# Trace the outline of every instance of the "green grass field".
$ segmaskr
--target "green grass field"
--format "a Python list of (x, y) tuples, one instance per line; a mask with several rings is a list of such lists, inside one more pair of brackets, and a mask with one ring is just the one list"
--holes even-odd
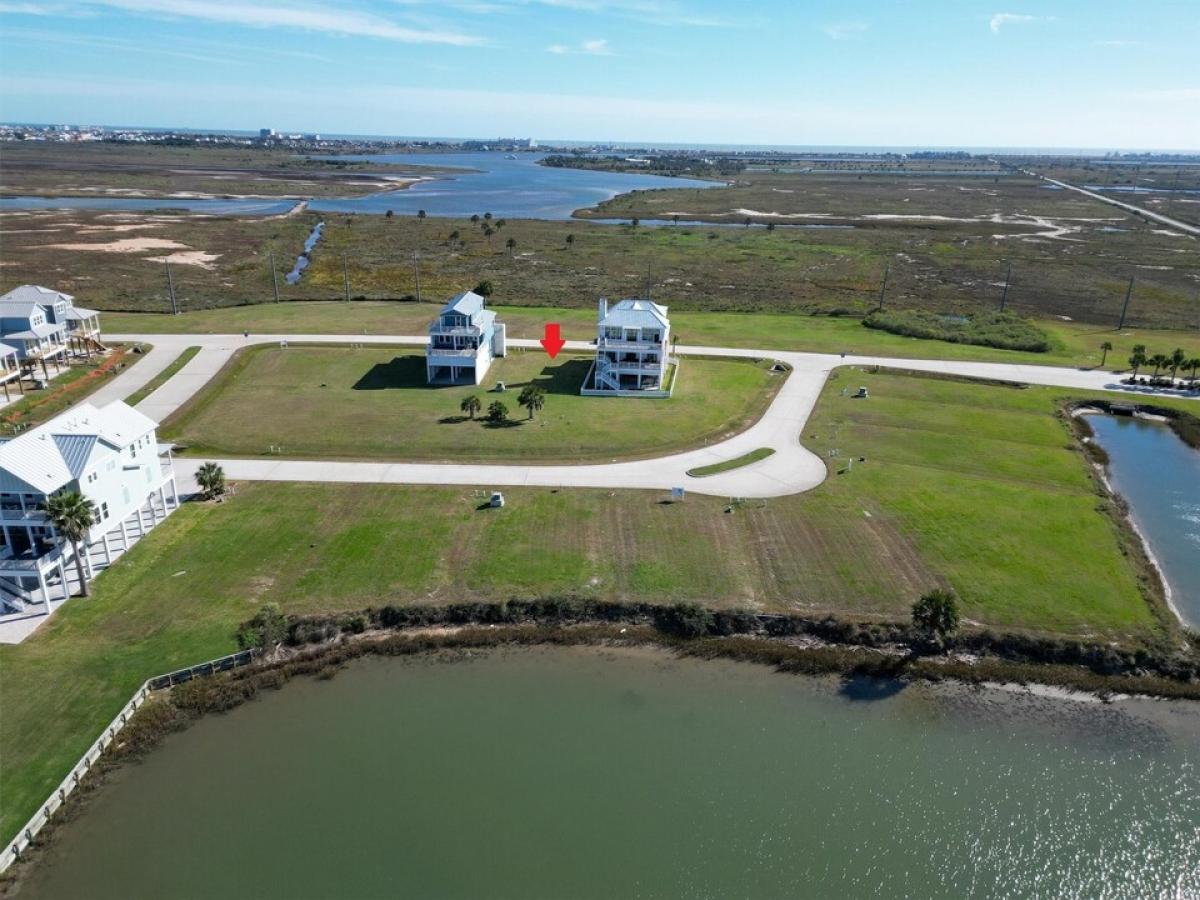
[[(1028, 353), (900, 336), (864, 327), (858, 318), (786, 314), (671, 311), (672, 328), (682, 344), (875, 355), (908, 358), (936, 358), (1097, 367), (1103, 357), (1101, 346), (1106, 340), (1115, 346), (1106, 359), (1106, 368), (1121, 370), (1135, 343), (1168, 353), (1178, 345), (1200, 354), (1199, 332), (1126, 328), (1119, 333), (1110, 328), (1042, 319), (1036, 324), (1050, 335), (1054, 346), (1049, 353)], [(433, 304), (372, 301), (354, 302), (312, 301), (244, 306), (191, 312), (177, 316), (143, 313), (106, 313), (102, 319), (105, 330), (123, 334), (183, 333), (322, 334), (423, 334), (439, 308)], [(493, 307), (513, 338), (540, 338), (545, 322), (560, 322), (565, 338), (587, 341), (595, 337), (595, 312), (591, 310), (502, 306)]]
[[(425, 359), (411, 348), (311, 346), (293, 345), (286, 350), (267, 346), (243, 350), (205, 390), (164, 423), (160, 433), (196, 454), (260, 455), (278, 446), (282, 455), (294, 457), (392, 459), (431, 461), (598, 461), (652, 455), (711, 443), (742, 430), (760, 417), (785, 375), (770, 371), (770, 364), (738, 360), (686, 359), (679, 368), (673, 396), (666, 400), (583, 397), (578, 394), (593, 358), (563, 353), (552, 361), (542, 352), (515, 351), (493, 363), (482, 386), (430, 387), (425, 382)], [(470, 394), (479, 397), (484, 411), (496, 399), (508, 406), (510, 421), (500, 426), (460, 412), (460, 402)], [(543, 387), (546, 406), (531, 419), (516, 400), (527, 383)], [(509, 388), (503, 395), (489, 390), (500, 380)]]
[(703, 466), (688, 470), (687, 475), (700, 478), (743, 467), (766, 458), (774, 454), (776, 450), (766, 447), (762, 447), (733, 459), (711, 465)]
[[(391, 602), (443, 602), (557, 594), (670, 602), (681, 600), (845, 617), (902, 619), (918, 594), (940, 583), (959, 593), (968, 623), (1134, 642), (1163, 633), (1158, 607), (1142, 596), (1135, 567), (1123, 551), (1125, 536), (1109, 516), (1056, 408), (1063, 392), (1044, 388), (1017, 389), (882, 372), (839, 371), (827, 387), (802, 439), (820, 454), (839, 448), (826, 484), (805, 495), (729, 507), (721, 499), (696, 496), (668, 505), (656, 492), (509, 488), (504, 510), (483, 510), (484, 490), (463, 488), (260, 483), (238, 485), (236, 495), (221, 505), (187, 504), (97, 580), (92, 600), (74, 599), (23, 645), (0, 647), (0, 776), (5, 784), (0, 829), (9, 838), (144, 677), (234, 650), (234, 627), (269, 600), (294, 613), (342, 611)], [(840, 396), (842, 386), (868, 385), (869, 401)], [(866, 458), (843, 473), (848, 456)]]

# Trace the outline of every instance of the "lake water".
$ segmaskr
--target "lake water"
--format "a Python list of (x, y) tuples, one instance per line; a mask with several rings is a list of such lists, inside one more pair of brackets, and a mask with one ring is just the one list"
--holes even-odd
[(312, 210), (334, 212), (384, 213), (390, 208), (397, 214), (415, 214), (422, 208), (431, 216), (463, 217), (490, 212), (500, 218), (568, 219), (576, 209), (588, 207), (628, 191), (661, 188), (720, 187), (718, 182), (630, 173), (608, 172), (542, 166), (536, 162), (545, 155), (524, 153), (508, 160), (504, 154), (485, 152), (347, 156), (342, 159), (471, 168), (479, 172), (417, 183), (404, 190), (375, 194), (353, 199), (315, 200), (309, 205)]
[(1181, 897), (1200, 892), (1200, 705), (1129, 700), (1108, 705), (949, 686), (851, 684), (779, 675), (761, 666), (676, 660), (654, 651), (535, 649), (477, 653), (464, 662), (375, 658), (357, 661), (330, 681), (305, 679), (171, 737), (142, 763), (124, 769), (59, 836), (25, 882), (21, 897), (157, 898), (474, 897), (833, 897), (908, 896)]
[(1132, 515), (1151, 546), (1172, 589), (1173, 604), (1184, 621), (1194, 627), (1200, 627), (1200, 452), (1189, 447), (1165, 424), (1141, 418), (1092, 414), (1088, 419), (1100, 444), (1110, 455), (1109, 473), (1113, 486), (1128, 502)]
[[(476, 170), (416, 183), (404, 190), (383, 191), (359, 197), (315, 199), (308, 206), (314, 212), (383, 214), (390, 209), (397, 214), (414, 215), (422, 208), (431, 216), (463, 217), (490, 212), (497, 218), (568, 219), (576, 209), (588, 207), (622, 193), (642, 189), (722, 186), (717, 182), (639, 174), (547, 167), (536, 164), (545, 154), (522, 154), (515, 159), (506, 159), (502, 153), (467, 152), (459, 153), (402, 154), (337, 157), (345, 159), (471, 169)], [(143, 211), (171, 208), (201, 213), (246, 215), (277, 214), (291, 210), (295, 201), (166, 199), (99, 197), (0, 197), (0, 211), (43, 209), (99, 209)]]

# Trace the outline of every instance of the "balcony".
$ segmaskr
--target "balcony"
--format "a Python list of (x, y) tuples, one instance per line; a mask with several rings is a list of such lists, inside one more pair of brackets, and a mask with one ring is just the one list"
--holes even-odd
[(599, 349), (642, 351), (660, 348), (661, 342), (649, 340), (634, 341), (622, 339), (606, 338), (600, 338), (598, 342)]
[(480, 337), (482, 334), (482, 329), (478, 326), (471, 325), (467, 326), (450, 326), (444, 325), (439, 322), (430, 326), (429, 333), (431, 337), (436, 336), (463, 336)]
[(479, 352), (479, 348), (466, 348), (460, 349), (435, 347), (431, 345), (427, 349), (427, 358), (432, 360), (437, 358), (472, 359), (476, 357)]

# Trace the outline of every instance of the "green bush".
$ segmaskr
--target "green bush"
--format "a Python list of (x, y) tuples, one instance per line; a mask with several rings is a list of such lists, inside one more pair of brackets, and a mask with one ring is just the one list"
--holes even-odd
[(970, 316), (950, 316), (921, 310), (877, 310), (868, 314), (862, 322), (867, 327), (911, 337), (1032, 352), (1047, 352), (1052, 348), (1047, 334), (1028, 321), (1009, 313), (991, 312), (980, 313)]

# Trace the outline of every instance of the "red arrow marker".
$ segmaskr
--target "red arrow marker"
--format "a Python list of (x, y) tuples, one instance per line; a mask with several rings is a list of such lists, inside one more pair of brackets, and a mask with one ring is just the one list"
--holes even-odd
[(540, 342), (547, 352), (551, 359), (555, 358), (566, 342), (560, 336), (560, 323), (546, 323), (544, 327), (544, 335)]

